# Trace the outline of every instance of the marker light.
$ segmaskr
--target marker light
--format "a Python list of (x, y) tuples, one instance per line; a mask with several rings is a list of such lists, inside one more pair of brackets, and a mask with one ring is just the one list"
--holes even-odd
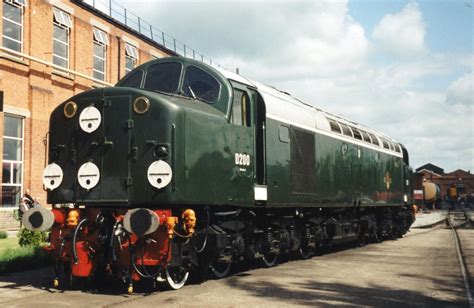
[(150, 103), (149, 99), (143, 96), (139, 96), (141, 97), (136, 98), (134, 102), (133, 103), (133, 108), (136, 113), (141, 115), (142, 114), (146, 113), (149, 109), (150, 105)]
[(67, 103), (66, 104), (64, 107), (64, 115), (68, 118), (73, 118), (77, 111), (77, 105), (75, 102), (71, 101)]

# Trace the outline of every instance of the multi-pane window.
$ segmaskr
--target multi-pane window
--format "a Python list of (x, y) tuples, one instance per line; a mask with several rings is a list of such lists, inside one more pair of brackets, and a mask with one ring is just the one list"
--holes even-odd
[(72, 22), (69, 14), (56, 8), (53, 8), (54, 23), (53, 40), (53, 63), (57, 65), (65, 68), (69, 68), (69, 52), (70, 30), (72, 26)]
[(23, 178), (22, 180), (23, 168), (23, 118), (6, 114), (5, 113), (4, 118), (3, 154), (2, 190), (2, 206), (5, 207), (18, 205), (21, 197)]
[(125, 60), (125, 71), (126, 75), (128, 73), (135, 68), (138, 58), (138, 51), (136, 47), (126, 43), (125, 46), (126, 55)]
[(370, 136), (373, 144), (378, 145), (379, 145), (378, 139), (377, 138), (374, 134), (370, 133), (369, 134)]
[(331, 131), (339, 133), (342, 133), (341, 129), (338, 123), (335, 121), (331, 119), (328, 119), (328, 121), (330, 125)]
[(13, 50), (13, 51), (22, 52), (23, 38), (23, 11), (26, 4), (26, 0), (3, 0), (3, 38), (2, 43), (3, 47)]
[(358, 129), (352, 126), (350, 127), (353, 133), (354, 137), (355, 138), (360, 140), (364, 140), (362, 138), (362, 136)]
[(100, 80), (105, 81), (106, 63), (106, 57), (108, 41), (108, 37), (106, 33), (98, 29), (94, 28), (93, 31), (93, 78)]
[(348, 126), (346, 124), (340, 123), (339, 124), (340, 126), (344, 135), (351, 137), (353, 137), (352, 133)]

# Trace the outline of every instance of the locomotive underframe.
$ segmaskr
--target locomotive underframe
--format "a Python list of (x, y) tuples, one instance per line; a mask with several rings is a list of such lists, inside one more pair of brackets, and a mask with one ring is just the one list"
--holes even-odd
[[(218, 211), (213, 208), (196, 207), (197, 226), (194, 235), (186, 237), (186, 228), (184, 219), (180, 219), (176, 225), (174, 234), (170, 237), (165, 223), (151, 234), (141, 235), (131, 234), (124, 230), (122, 217), (128, 209), (90, 208), (79, 209), (81, 220), (75, 228), (69, 228), (65, 225), (56, 224), (52, 227), (50, 248), (54, 260), (55, 284), (61, 275), (60, 267), (64, 267), (66, 281), (83, 280), (98, 282), (104, 279), (120, 279), (132, 286), (133, 282), (146, 279), (155, 282), (164, 282), (170, 288), (182, 287), (190, 272), (204, 279), (211, 277), (220, 278), (226, 276), (230, 271), (232, 264), (244, 261), (256, 262), (264, 266), (272, 266), (288, 257), (309, 258), (331, 246), (351, 242), (364, 245), (368, 242), (379, 242), (386, 239), (395, 239), (403, 236), (413, 221), (411, 207), (404, 205), (389, 207), (313, 208), (265, 208), (249, 209), (233, 207), (220, 208)], [(163, 217), (179, 217), (184, 209), (167, 210), (157, 209)], [(64, 218), (67, 214), (67, 210), (63, 210)]]

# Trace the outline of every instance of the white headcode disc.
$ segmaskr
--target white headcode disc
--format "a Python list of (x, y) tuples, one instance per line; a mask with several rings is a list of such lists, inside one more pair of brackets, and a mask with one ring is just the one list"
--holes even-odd
[(100, 126), (101, 122), (101, 115), (100, 111), (96, 108), (92, 106), (88, 107), (86, 107), (81, 113), (79, 119), (79, 123), (82, 130), (88, 133), (92, 133), (93, 132)]

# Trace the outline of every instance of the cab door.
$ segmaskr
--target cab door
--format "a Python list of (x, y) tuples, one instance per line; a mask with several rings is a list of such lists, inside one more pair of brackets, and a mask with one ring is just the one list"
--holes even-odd
[(234, 195), (232, 199), (237, 203), (242, 204), (248, 204), (253, 201), (253, 189), (255, 182), (255, 172), (256, 168), (255, 149), (254, 110), (254, 97), (253, 92), (244, 85), (233, 83), (233, 97), (230, 115), (230, 125), (232, 125), (232, 130), (235, 134), (235, 141), (233, 154), (234, 162), (234, 169), (232, 177), (233, 191)]
[(131, 146), (131, 133), (133, 125), (131, 118), (131, 96), (116, 96), (114, 97), (106, 97), (103, 112), (103, 125), (104, 137), (102, 143), (102, 174), (103, 179), (101, 187), (101, 197), (103, 201), (118, 202), (127, 202), (129, 199), (129, 191), (132, 184), (130, 174), (130, 164), (132, 159), (136, 159), (136, 155), (134, 150)]

